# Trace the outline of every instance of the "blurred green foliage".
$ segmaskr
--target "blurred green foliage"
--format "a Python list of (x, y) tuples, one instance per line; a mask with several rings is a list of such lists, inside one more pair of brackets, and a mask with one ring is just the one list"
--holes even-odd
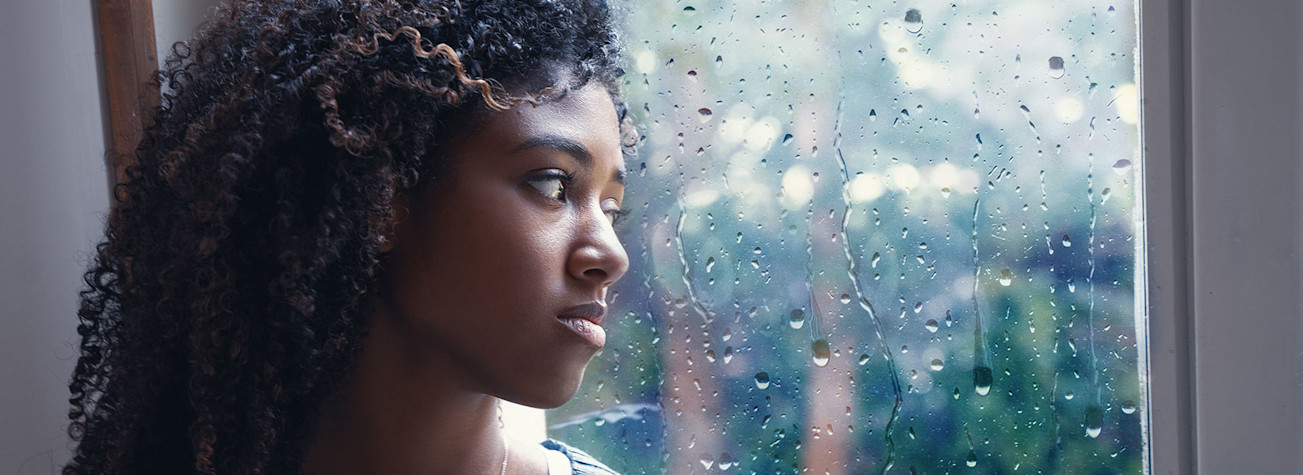
[(608, 345), (595, 359), (577, 398), (548, 414), (551, 436), (579, 446), (624, 473), (963, 472), (1140, 473), (1144, 458), (1143, 324), (1137, 333), (1138, 149), (1134, 4), (1084, 1), (867, 2), (842, 0), (805, 0), (792, 2), (626, 1), (626, 95), (642, 135), (624, 205), (632, 211), (622, 232), (633, 270), (616, 286)]

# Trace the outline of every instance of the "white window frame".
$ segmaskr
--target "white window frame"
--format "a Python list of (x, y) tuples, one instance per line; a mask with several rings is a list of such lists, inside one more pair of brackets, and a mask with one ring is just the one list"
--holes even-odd
[(1149, 454), (1152, 473), (1303, 473), (1303, 303), (1300, 299), (1303, 289), (1303, 228), (1298, 207), (1303, 203), (1303, 96), (1299, 95), (1303, 68), (1303, 8), (1296, 1), (1141, 0), (1143, 190), (1148, 323)]

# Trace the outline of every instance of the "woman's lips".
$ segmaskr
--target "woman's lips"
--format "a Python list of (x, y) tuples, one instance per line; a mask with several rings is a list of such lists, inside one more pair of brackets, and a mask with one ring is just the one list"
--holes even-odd
[(557, 317), (560, 322), (597, 348), (602, 348), (606, 340), (606, 332), (600, 325), (604, 319), (606, 308), (604, 303), (595, 301), (575, 306), (564, 311)]
[(600, 326), (587, 319), (579, 317), (559, 317), (559, 321), (594, 346), (600, 349), (604, 346), (606, 338), (606, 331)]

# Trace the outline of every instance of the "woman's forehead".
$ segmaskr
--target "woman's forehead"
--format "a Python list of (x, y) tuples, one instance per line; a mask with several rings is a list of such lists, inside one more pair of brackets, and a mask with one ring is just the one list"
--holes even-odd
[(563, 96), (535, 104), (523, 102), (507, 110), (490, 115), (470, 140), (492, 140), (500, 146), (510, 148), (540, 137), (559, 137), (582, 144), (593, 157), (623, 160), (619, 121), (614, 102), (609, 93), (603, 86), (595, 82), (590, 82), (584, 86), (570, 91)]

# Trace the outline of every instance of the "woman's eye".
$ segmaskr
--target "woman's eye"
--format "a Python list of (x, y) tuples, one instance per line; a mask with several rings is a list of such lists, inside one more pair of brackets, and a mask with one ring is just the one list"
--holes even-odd
[(627, 210), (620, 207), (619, 203), (613, 199), (608, 198), (602, 202), (602, 208), (604, 213), (607, 217), (610, 224), (613, 226), (617, 225), (621, 221), (623, 217), (627, 215)]
[(620, 223), (623, 217), (627, 216), (627, 211), (620, 209), (613, 209), (607, 210), (605, 212), (611, 225), (616, 225)]
[(528, 181), (529, 185), (548, 198), (558, 201), (565, 201), (567, 182), (568, 180), (566, 176), (558, 174), (550, 174), (533, 178)]

